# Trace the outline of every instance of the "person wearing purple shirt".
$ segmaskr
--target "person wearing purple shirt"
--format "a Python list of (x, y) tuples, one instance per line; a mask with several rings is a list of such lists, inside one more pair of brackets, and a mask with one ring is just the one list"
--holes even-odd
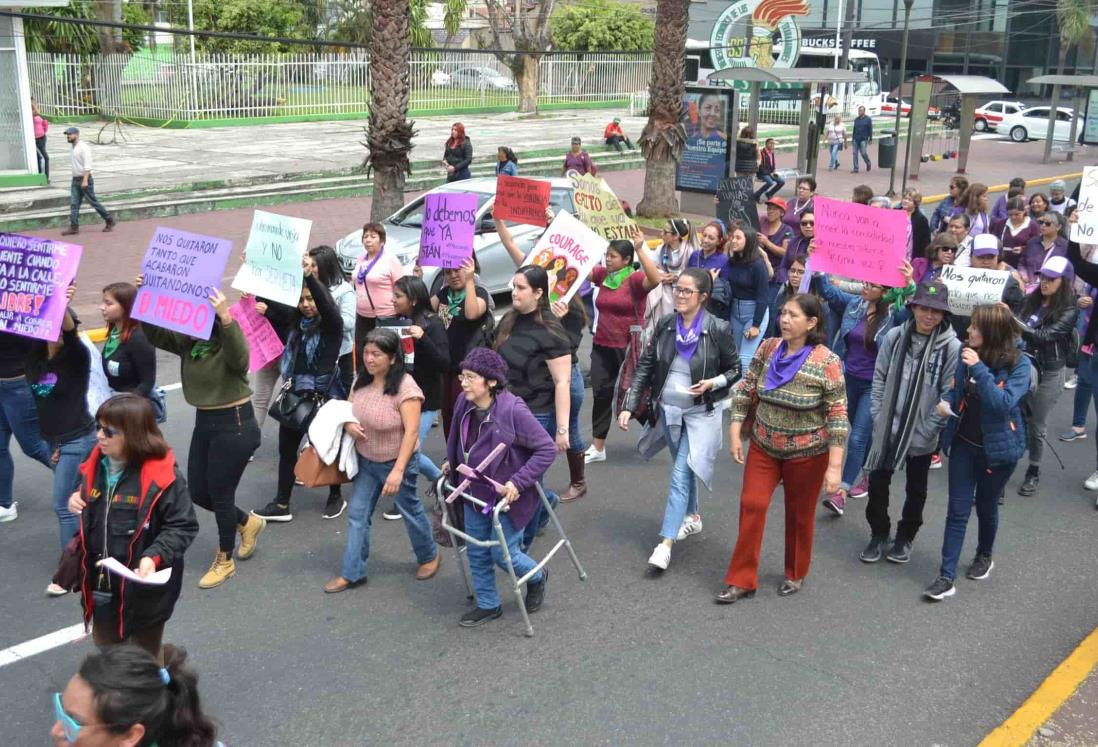
[(1041, 268), (1049, 258), (1057, 256), (1067, 256), (1067, 241), (1062, 234), (1064, 220), (1061, 215), (1052, 211), (1048, 211), (1040, 216), (1037, 220), (1040, 232), (1038, 236), (1030, 239), (1022, 253), (1018, 269), (1027, 285), (1034, 285), (1038, 280), (1038, 274)]
[(1008, 216), (1008, 203), (1010, 199), (1021, 196), (1024, 200), (1025, 180), (1019, 177), (1015, 177), (1009, 181), (1008, 192), (998, 198), (990, 213), (990, 219), (992, 223), (1005, 220)]
[(817, 186), (815, 179), (811, 177), (803, 177), (797, 180), (796, 195), (782, 219), (785, 224), (789, 226), (795, 236), (801, 236), (801, 218), (803, 213), (814, 213), (814, 196)]
[(562, 169), (561, 176), (566, 176), (569, 171), (575, 171), (582, 175), (588, 175), (597, 176), (598, 169), (587, 152), (582, 149), (582, 142), (580, 137), (573, 137), (571, 140), (571, 150), (566, 154)]

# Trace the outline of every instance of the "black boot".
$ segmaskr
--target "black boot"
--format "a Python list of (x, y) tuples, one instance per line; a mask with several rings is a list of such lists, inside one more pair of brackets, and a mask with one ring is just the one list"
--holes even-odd
[(1039, 467), (1034, 465), (1030, 465), (1027, 470), (1022, 484), (1018, 490), (1019, 495), (1026, 496), (1031, 496), (1036, 494), (1038, 490), (1039, 480)]

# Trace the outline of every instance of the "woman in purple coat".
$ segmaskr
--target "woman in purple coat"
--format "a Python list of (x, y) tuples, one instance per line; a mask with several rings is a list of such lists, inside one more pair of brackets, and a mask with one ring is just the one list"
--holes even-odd
[[(486, 348), (473, 348), (460, 364), (462, 392), (455, 403), (453, 424), (448, 437), (448, 461), (451, 474), (455, 474), (459, 465), (467, 464), (475, 469), (499, 443), (507, 449), (479, 473), (504, 487), (497, 489), (487, 479), (474, 479), (466, 491), (471, 495), (493, 507), (500, 498), (511, 506), (499, 515), (515, 575), (520, 578), (535, 567), (537, 562), (520, 550), (523, 531), (539, 506), (538, 481), (553, 463), (557, 450), (553, 440), (520, 398), (505, 390), (508, 380), (508, 366), (500, 354)], [(468, 544), (467, 549), (477, 606), (463, 615), (458, 623), (464, 627), (474, 627), (500, 617), (502, 613), (493, 563), (506, 570), (502, 547), (484, 548)], [(464, 502), (464, 527), (467, 534), (481, 540), (493, 539), (492, 519), (468, 502)], [(528, 613), (537, 612), (544, 598), (548, 572), (547, 566), (527, 583), (525, 606)]]

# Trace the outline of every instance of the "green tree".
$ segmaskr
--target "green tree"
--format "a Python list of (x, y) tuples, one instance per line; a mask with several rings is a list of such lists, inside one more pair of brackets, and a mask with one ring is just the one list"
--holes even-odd
[[(253, 34), (260, 37), (315, 38), (315, 29), (307, 28), (302, 2), (295, 0), (196, 0), (193, 5), (195, 30), (229, 32)], [(271, 54), (303, 51), (301, 45), (289, 45), (260, 40), (247, 40), (224, 38), (198, 37), (195, 44), (202, 52), (229, 54)]]
[[(512, 3), (507, 0), (485, 0), (489, 21), (489, 35), (492, 47), (498, 60), (508, 67), (518, 88), (519, 96), (519, 111), (525, 113), (537, 112), (540, 59), (550, 46), (549, 23), (555, 0), (529, 0)], [(505, 45), (502, 34), (509, 34), (511, 46), (515, 51), (504, 51)]]
[(603, 50), (624, 51), (648, 51), (653, 48), (655, 24), (635, 6), (609, 2), (605, 0), (582, 0), (578, 4), (559, 7), (550, 19), (550, 32), (554, 48), (567, 51), (592, 52)]
[[(380, 1), (367, 2), (363, 0), (332, 0), (331, 5), (334, 20), (327, 35), (329, 39), (358, 44), (369, 44), (373, 27), (373, 5)], [(409, 0), (409, 22), (410, 46), (418, 48), (427, 48), (435, 46), (430, 30), (426, 28), (427, 15), (427, 5), (432, 4), (431, 0)], [(467, 7), (467, 0), (438, 0), (444, 7), (444, 27), (449, 35), (453, 35), (458, 32)]]
[[(1057, 0), (1056, 15), (1059, 28), (1059, 45), (1057, 75), (1064, 75), (1067, 59), (1072, 48), (1093, 41), (1094, 35), (1090, 25), (1090, 19), (1098, 10), (1098, 2), (1094, 0)], [(1056, 85), (1052, 91), (1052, 105), (1049, 112), (1049, 119), (1043, 160), (1046, 164), (1050, 160), (1055, 118), (1060, 99), (1060, 86)], [(1077, 121), (1073, 116), (1070, 132), (1070, 142), (1075, 143)]]
[[(95, 10), (95, 0), (72, 0), (67, 6), (28, 8), (28, 13), (50, 16), (58, 19), (49, 21), (27, 20), (24, 24), (27, 51), (38, 52), (92, 55), (100, 51), (100, 36), (94, 26), (69, 23), (66, 19), (87, 20), (97, 20)], [(122, 47), (114, 51), (132, 52), (147, 46), (148, 32), (128, 29), (122, 31)], [(126, 2), (122, 7), (122, 18), (127, 24), (148, 25), (152, 22), (149, 15), (141, 5)]]

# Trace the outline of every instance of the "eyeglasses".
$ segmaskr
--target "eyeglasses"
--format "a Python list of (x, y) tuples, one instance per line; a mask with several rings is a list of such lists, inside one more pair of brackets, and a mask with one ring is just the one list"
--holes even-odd
[(1038, 224), (1042, 226), (1050, 226), (1055, 225), (1054, 221), (1050, 220), (1037, 220)]
[(478, 374), (470, 372), (463, 372), (457, 377), (460, 382), (465, 383), (471, 383), (475, 382), (479, 380), (483, 380), (484, 377)]
[(800, 225), (803, 226), (814, 226), (814, 221), (801, 221)]
[(671, 287), (671, 289), (673, 294), (677, 296), (688, 297), (698, 292), (696, 289), (689, 288), (677, 285)]
[(65, 711), (62, 702), (60, 692), (55, 692), (53, 701), (55, 713), (55, 720), (61, 724), (64, 736), (68, 742), (72, 743), (77, 741), (82, 725)]
[(957, 249), (953, 247), (947, 246), (940, 246), (936, 248), (940, 252), (956, 253)]
[(104, 435), (108, 438), (113, 438), (121, 432), (119, 430), (106, 426), (101, 423), (97, 423), (96, 426), (97, 431), (102, 431)]

